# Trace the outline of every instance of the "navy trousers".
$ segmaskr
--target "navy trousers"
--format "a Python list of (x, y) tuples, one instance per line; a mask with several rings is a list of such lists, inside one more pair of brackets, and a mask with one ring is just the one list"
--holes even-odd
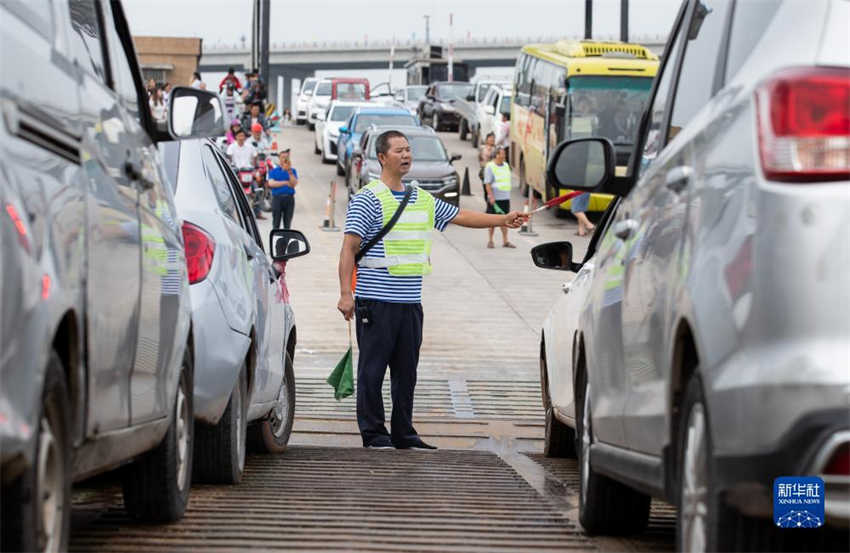
[[(377, 437), (390, 435), (395, 447), (404, 447), (416, 442), (419, 438), (412, 424), (414, 399), (419, 353), (422, 340), (423, 311), (421, 304), (383, 302), (357, 298), (356, 303), (356, 326), (359, 355), (357, 377), (357, 419), (364, 446), (369, 446)], [(391, 434), (386, 431), (382, 387), (387, 365), (390, 369), (392, 406), (391, 423)]]

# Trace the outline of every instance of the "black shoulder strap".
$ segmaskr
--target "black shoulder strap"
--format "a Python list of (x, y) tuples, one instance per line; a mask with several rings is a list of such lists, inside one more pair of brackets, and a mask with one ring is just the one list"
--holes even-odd
[(398, 208), (385, 226), (370, 240), (361, 248), (355, 256), (355, 264), (359, 262), (367, 252), (379, 242), (392, 228), (397, 222), (409, 201), (414, 188), (413, 186), (408, 186)]

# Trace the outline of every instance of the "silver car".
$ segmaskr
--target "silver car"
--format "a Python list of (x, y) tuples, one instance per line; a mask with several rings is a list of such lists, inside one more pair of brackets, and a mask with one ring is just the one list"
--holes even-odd
[(252, 213), (240, 185), (214, 143), (208, 139), (160, 144), (166, 172), (173, 184), (178, 214), (182, 221), (192, 305), (195, 376), (194, 399), (196, 424), (195, 457), (195, 480), (222, 483), (238, 483), (241, 479), (245, 460), (246, 436), (264, 451), (281, 452), (286, 447), (293, 424), (295, 397), (295, 385), (292, 361), (296, 339), (294, 315), (288, 300), (285, 281), (266, 254)]
[[(735, 2), (724, 0), (688, 0), (678, 14), (640, 130), (628, 177), (614, 177), (614, 147), (604, 138), (567, 142), (557, 147), (548, 171), (553, 182), (609, 191), (624, 196), (596, 254), (596, 266), (589, 297), (581, 312), (573, 359), (581, 485), (579, 512), (582, 525), (593, 534), (640, 531), (647, 523), (650, 496), (663, 497), (678, 505), (678, 548), (686, 551), (792, 547), (833, 548), (831, 528), (850, 524), (850, 252), (847, 239), (850, 216), (850, 49), (846, 46), (850, 4), (847, 0)], [(825, 520), (809, 517), (804, 523), (827, 527), (805, 532), (777, 528), (784, 520), (773, 520), (774, 478), (796, 475), (820, 476), (825, 484)], [(846, 531), (837, 544), (846, 551)]]

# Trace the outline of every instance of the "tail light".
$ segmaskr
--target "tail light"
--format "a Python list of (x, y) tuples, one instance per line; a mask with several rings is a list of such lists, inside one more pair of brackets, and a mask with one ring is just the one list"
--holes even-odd
[(837, 475), (850, 476), (850, 443), (844, 443), (834, 451), (823, 472), (826, 475)]
[(203, 281), (209, 273), (213, 261), (215, 248), (215, 243), (212, 237), (205, 231), (199, 227), (185, 221), (182, 227), (186, 256), (189, 283), (194, 284)]
[(783, 70), (770, 78), (758, 88), (756, 93), (760, 156), (765, 176), (771, 180), (789, 182), (807, 182), (845, 180), (850, 179), (850, 79), (850, 68), (807, 67)]

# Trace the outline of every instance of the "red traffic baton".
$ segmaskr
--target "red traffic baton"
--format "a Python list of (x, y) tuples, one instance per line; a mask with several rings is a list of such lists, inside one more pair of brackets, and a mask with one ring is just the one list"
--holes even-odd
[(556, 197), (546, 202), (537, 208), (531, 211), (530, 214), (533, 214), (541, 211), (561, 204), (582, 194), (587, 193), (584, 191), (574, 191), (565, 195)]

